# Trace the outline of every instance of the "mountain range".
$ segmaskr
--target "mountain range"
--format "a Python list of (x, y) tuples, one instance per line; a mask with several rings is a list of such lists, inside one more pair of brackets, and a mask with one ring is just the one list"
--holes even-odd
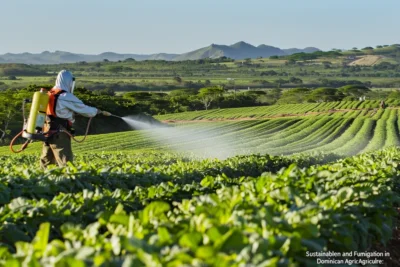
[(181, 54), (174, 54), (162, 53), (145, 55), (141, 54), (120, 54), (112, 52), (107, 52), (96, 55), (80, 54), (73, 53), (62, 51), (51, 52), (47, 51), (38, 54), (28, 53), (23, 53), (17, 54), (7, 53), (3, 55), (0, 55), (0, 63), (13, 63), (36, 64), (49, 64), (72, 63), (85, 61), (86, 62), (96, 62), (105, 60), (114, 61), (125, 60), (131, 58), (138, 61), (147, 60), (161, 60), (174, 61), (195, 60), (207, 58), (217, 58), (225, 56), (234, 59), (239, 59), (263, 57), (289, 55), (300, 52), (311, 53), (320, 50), (314, 47), (309, 47), (302, 49), (295, 48), (287, 49), (281, 49), (276, 47), (265, 45), (254, 46), (248, 43), (242, 41), (231, 45), (220, 45), (214, 44), (189, 52)]

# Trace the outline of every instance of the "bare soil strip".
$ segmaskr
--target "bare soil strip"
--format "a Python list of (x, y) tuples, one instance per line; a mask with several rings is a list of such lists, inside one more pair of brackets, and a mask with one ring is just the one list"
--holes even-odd
[(372, 55), (368, 55), (357, 59), (348, 64), (350, 66), (371, 66), (377, 63), (382, 57), (383, 56)]

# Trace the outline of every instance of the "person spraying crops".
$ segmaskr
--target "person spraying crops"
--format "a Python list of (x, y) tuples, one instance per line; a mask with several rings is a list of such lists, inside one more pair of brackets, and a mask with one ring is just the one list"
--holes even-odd
[[(75, 85), (75, 79), (71, 72), (63, 70), (58, 73), (55, 85), (48, 93), (43, 87), (40, 91), (34, 93), (32, 100), (25, 99), (22, 106), (24, 122), (22, 131), (14, 137), (10, 144), (10, 150), (14, 153), (20, 153), (28, 147), (28, 144), (34, 141), (43, 141), (42, 153), (40, 159), (40, 165), (43, 169), (52, 164), (57, 164), (61, 167), (65, 166), (68, 162), (73, 162), (73, 157), (71, 145), (71, 139), (77, 142), (83, 142), (86, 138), (92, 118), (98, 114), (102, 114), (106, 116), (115, 116), (108, 112), (92, 107), (86, 105), (73, 94)], [(72, 126), (75, 121), (75, 113), (85, 116), (90, 118), (87, 126), (85, 135), (82, 140), (75, 139)], [(18, 151), (13, 148), (14, 142), (21, 136), (27, 140)], [(25, 103), (31, 103), (29, 118), (25, 118)]]
[(73, 94), (75, 85), (75, 79), (72, 74), (72, 73), (66, 70), (62, 70), (58, 74), (54, 87), (48, 92), (49, 98), (46, 114), (47, 114), (43, 132), (47, 132), (49, 136), (43, 144), (42, 153), (40, 159), (40, 164), (42, 168), (46, 168), (50, 164), (57, 164), (61, 167), (74, 160), (71, 146), (71, 136), (74, 132), (72, 126), (75, 120), (74, 114), (77, 113), (86, 117), (93, 117), (98, 114), (109, 115), (109, 112), (104, 112), (94, 107), (85, 105), (84, 103)]

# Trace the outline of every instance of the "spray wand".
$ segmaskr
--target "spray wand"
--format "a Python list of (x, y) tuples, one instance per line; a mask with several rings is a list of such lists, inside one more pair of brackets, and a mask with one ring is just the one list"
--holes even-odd
[(122, 119), (122, 117), (111, 114), (110, 116), (111, 116)]
[(105, 116), (111, 116), (119, 118), (123, 119), (122, 118), (122, 117), (112, 114), (109, 112), (105, 111), (101, 111), (101, 114)]

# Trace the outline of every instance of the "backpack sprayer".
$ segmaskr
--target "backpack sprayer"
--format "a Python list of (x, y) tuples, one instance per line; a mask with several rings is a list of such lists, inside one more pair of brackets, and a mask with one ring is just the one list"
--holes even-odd
[[(36, 140), (46, 142), (53, 135), (60, 132), (64, 132), (72, 138), (75, 142), (82, 143), (86, 139), (89, 129), (92, 118), (93, 117), (89, 118), (84, 138), (80, 140), (75, 139), (75, 138), (68, 130), (63, 127), (57, 130), (49, 130), (45, 131), (45, 126), (47, 114), (47, 109), (49, 102), (50, 96), (43, 87), (40, 91), (34, 93), (31, 106), (29, 115), (28, 120), (26, 120), (25, 113), (25, 104), (31, 102), (27, 99), (25, 99), (22, 104), (23, 120), (24, 121), (23, 130), (15, 136), (12, 140), (10, 144), (10, 150), (14, 153), (19, 153), (26, 149), (29, 143), (31, 143)], [(21, 136), (27, 140), (21, 147), (18, 151), (13, 149), (14, 142)], [(100, 113), (106, 116), (110, 116), (119, 117), (117, 116), (105, 111), (103, 111)]]

